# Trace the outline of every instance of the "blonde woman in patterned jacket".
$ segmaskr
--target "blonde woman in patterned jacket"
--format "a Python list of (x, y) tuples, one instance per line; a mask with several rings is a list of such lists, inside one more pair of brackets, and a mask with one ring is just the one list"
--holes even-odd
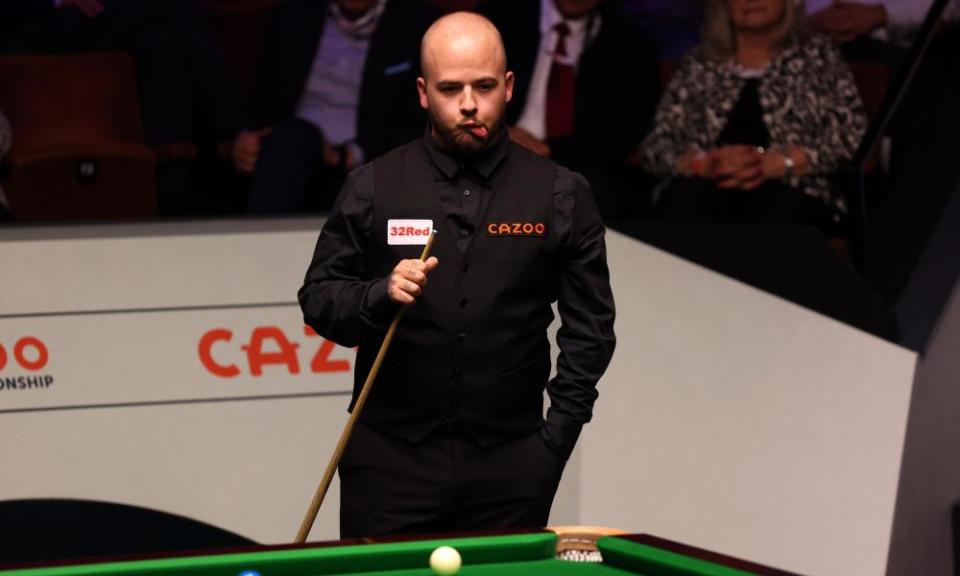
[(828, 38), (808, 34), (802, 27), (803, 2), (791, 0), (708, 0), (705, 15), (704, 42), (683, 59), (659, 104), (653, 129), (640, 145), (640, 161), (648, 171), (665, 178), (659, 201), (660, 218), (745, 223), (812, 224), (827, 227), (839, 221), (847, 208), (842, 194), (829, 178), (843, 162), (851, 158), (865, 130), (865, 114), (853, 77)]

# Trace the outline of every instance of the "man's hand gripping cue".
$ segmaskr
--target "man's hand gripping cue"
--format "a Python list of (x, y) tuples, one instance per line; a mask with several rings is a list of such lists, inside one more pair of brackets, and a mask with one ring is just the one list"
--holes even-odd
[(389, 276), (387, 294), (392, 301), (406, 305), (413, 304), (422, 292), (427, 283), (427, 276), (439, 263), (438, 258), (430, 256), (425, 262), (418, 259), (406, 259), (399, 262)]

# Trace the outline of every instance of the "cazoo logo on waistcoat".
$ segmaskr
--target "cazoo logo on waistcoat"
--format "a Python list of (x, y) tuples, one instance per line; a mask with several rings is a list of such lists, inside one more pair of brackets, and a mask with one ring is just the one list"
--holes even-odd
[(533, 222), (491, 222), (487, 227), (487, 234), (490, 236), (544, 236), (546, 232), (545, 224), (541, 222), (531, 223)]

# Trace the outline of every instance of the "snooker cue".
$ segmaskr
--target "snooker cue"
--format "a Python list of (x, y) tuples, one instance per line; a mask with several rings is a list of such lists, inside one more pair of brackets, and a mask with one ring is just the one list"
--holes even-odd
[[(403, 305), (398, 309), (381, 345), (351, 413), (307, 512), (302, 522), (294, 543), (304, 543), (312, 527), (346, 446), (356, 422), (379, 370), (386, 353), (391, 343), (398, 325), (407, 306)], [(434, 229), (428, 238), (420, 258), (421, 261), (426, 261), (436, 234)]]

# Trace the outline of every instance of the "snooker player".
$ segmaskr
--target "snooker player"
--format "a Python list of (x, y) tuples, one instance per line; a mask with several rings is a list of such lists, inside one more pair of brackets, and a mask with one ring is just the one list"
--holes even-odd
[[(424, 136), (351, 172), (321, 233), (299, 297), (305, 321), (321, 335), (344, 346), (358, 346), (352, 408), (391, 320), (400, 306), (408, 307), (340, 462), (341, 537), (538, 527), (545, 526), (562, 471), (584, 424), (590, 420), (598, 382), (614, 352), (614, 307), (606, 261), (603, 225), (586, 179), (515, 144), (508, 138), (503, 114), (514, 84), (499, 33), (488, 19), (463, 11), (439, 18), (424, 35), (421, 47), (422, 76), (416, 80), (421, 104), (430, 119)], [(556, 301), (562, 322), (556, 338), (559, 348), (556, 377), (550, 380), (551, 356), (547, 333)], [(422, 263), (418, 257), (432, 229), (438, 230), (429, 259)], [(551, 399), (545, 419), (543, 389)]]

